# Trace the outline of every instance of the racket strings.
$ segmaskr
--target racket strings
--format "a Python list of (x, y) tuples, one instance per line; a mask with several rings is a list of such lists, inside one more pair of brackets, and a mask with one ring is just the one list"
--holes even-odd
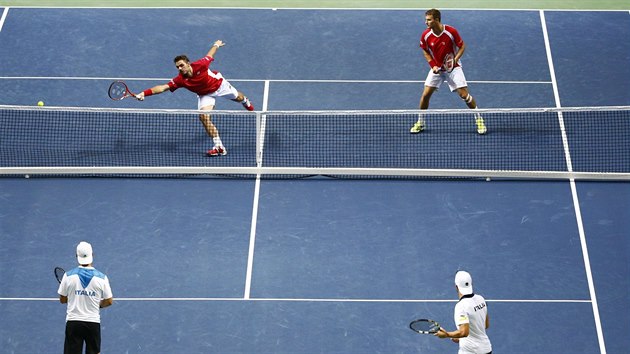
[(60, 283), (65, 273), (65, 270), (59, 267), (56, 267), (54, 271), (55, 276)]
[(417, 332), (422, 333), (436, 333), (439, 329), (440, 327), (438, 323), (434, 321), (430, 320), (419, 320), (412, 322), (410, 325), (411, 329)]
[(449, 72), (453, 69), (455, 64), (454, 59), (454, 57), (452, 53), (450, 53), (445, 56), (443, 66), (444, 70), (449, 71)]
[(121, 82), (115, 82), (110, 85), (109, 92), (109, 96), (113, 99), (120, 99), (126, 96), (128, 91), (126, 85)]

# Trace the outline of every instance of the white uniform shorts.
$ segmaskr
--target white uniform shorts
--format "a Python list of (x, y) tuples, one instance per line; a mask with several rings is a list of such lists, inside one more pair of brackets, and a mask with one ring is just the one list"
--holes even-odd
[(430, 70), (425, 81), (425, 86), (438, 88), (443, 82), (447, 82), (449, 87), (452, 92), (459, 88), (467, 87), (466, 79), (462, 68), (458, 66), (453, 69), (451, 73), (444, 71), (440, 71), (437, 75)]
[(201, 96), (200, 94), (198, 97), (198, 109), (200, 110), (204, 107), (211, 106), (215, 106), (215, 97), (220, 97), (232, 100), (237, 98), (238, 92), (220, 73), (216, 74), (211, 74), (219, 78), (224, 78), (219, 88), (215, 91), (211, 93)]

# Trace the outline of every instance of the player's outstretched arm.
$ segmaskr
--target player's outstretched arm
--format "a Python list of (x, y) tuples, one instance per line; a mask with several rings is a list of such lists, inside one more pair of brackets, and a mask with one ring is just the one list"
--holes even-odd
[(214, 55), (219, 47), (221, 47), (225, 45), (225, 44), (222, 40), (218, 40), (216, 41), (215, 41), (210, 49), (206, 55), (206, 56), (210, 57), (214, 57)]
[(163, 85), (158, 85), (144, 91), (136, 95), (136, 98), (141, 101), (147, 96), (158, 94), (162, 93), (169, 89), (168, 83)]

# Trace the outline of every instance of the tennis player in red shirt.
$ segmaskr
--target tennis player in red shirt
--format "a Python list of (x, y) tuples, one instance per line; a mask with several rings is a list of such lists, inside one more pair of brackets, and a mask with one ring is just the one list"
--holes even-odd
[[(428, 109), (431, 96), (439, 87), (442, 83), (447, 82), (451, 91), (457, 91), (458, 95), (463, 99), (469, 108), (476, 109), (477, 105), (475, 100), (468, 91), (467, 84), (460, 60), (464, 53), (466, 46), (459, 33), (454, 27), (441, 23), (441, 12), (435, 8), (425, 12), (425, 22), (428, 28), (421, 34), (420, 45), (424, 55), (431, 68), (427, 76), (419, 107), (421, 109)], [(419, 133), (423, 131), (426, 125), (423, 117), (421, 114), (417, 121), (410, 130), (411, 133)], [(475, 118), (478, 134), (484, 134), (488, 131), (483, 120), (479, 114), (475, 114)], [(454, 56), (452, 71), (445, 70), (446, 65), (445, 60), (449, 54)]]
[[(217, 71), (213, 71), (209, 69), (210, 64), (214, 61), (214, 56), (218, 48), (226, 44), (220, 40), (216, 40), (206, 56), (192, 63), (191, 64), (187, 56), (183, 55), (175, 57), (174, 62), (179, 72), (178, 76), (173, 78), (168, 84), (158, 85), (144, 91), (135, 96), (139, 100), (143, 100), (148, 96), (162, 93), (168, 90), (173, 91), (179, 88), (185, 88), (198, 95), (198, 109), (204, 111), (210, 111), (214, 109), (215, 105), (215, 97), (222, 97), (236, 102), (240, 102), (248, 111), (254, 111), (254, 106), (243, 93), (238, 91)], [(214, 147), (206, 153), (210, 156), (226, 155), (227, 151), (220, 138), (218, 130), (212, 122), (210, 114), (201, 114), (200, 119), (207, 133), (213, 139)]]

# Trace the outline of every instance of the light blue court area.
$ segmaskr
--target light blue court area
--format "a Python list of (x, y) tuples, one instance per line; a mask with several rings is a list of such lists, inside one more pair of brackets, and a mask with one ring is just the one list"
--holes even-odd
[[(593, 235), (588, 238), (589, 253), (595, 278), (600, 313), (604, 319), (603, 325), (609, 352), (614, 353), (622, 353), (628, 345), (628, 341), (619, 341), (615, 338), (624, 338), (623, 333), (620, 327), (630, 325), (630, 320), (618, 315), (627, 308), (627, 299), (630, 294), (630, 287), (627, 282), (630, 277), (630, 268), (628, 261), (630, 254), (630, 244), (628, 240), (628, 231), (630, 224), (630, 209), (627, 204), (630, 199), (630, 187), (624, 184), (612, 183), (579, 183), (578, 188), (581, 198), (581, 208), (585, 216), (584, 227), (587, 235)], [(608, 322), (614, 318), (618, 320)]]
[[(57, 289), (49, 268), (53, 265), (73, 266), (72, 248), (75, 239), (90, 239), (94, 245), (96, 266), (110, 276), (118, 303), (103, 314), (105, 343), (112, 348), (125, 351), (186, 347), (199, 351), (220, 349), (241, 352), (264, 348), (263, 352), (327, 352), (447, 350), (449, 343), (415, 335), (405, 327), (413, 317), (423, 314), (450, 322), (454, 289), (452, 283), (453, 269), (469, 269), (476, 277), (477, 291), (487, 296), (495, 324), (490, 334), (510, 341), (495, 341), (495, 350), (533, 342), (540, 348), (558, 348), (537, 331), (521, 331), (521, 336), (511, 336), (510, 318), (540, 324), (536, 318), (555, 313), (543, 327), (575, 319), (592, 324), (592, 311), (570, 191), (566, 182), (357, 181), (347, 180), (263, 181), (261, 185), (250, 296), (244, 299), (254, 181), (209, 179), (4, 179), (3, 234), (12, 239), (2, 257), (3, 268), (16, 270), (3, 278), (3, 298), (14, 297), (19, 299), (0, 302), (4, 318), (11, 318), (14, 326), (3, 330), (2, 336), (34, 350), (39, 343), (27, 344), (26, 328), (33, 326), (55, 346), (62, 343), (54, 324), (16, 315), (20, 311), (48, 312), (50, 317), (63, 317), (62, 305), (49, 301), (18, 300), (25, 297), (51, 297)], [(579, 328), (582, 333), (571, 349), (598, 348), (592, 325)], [(25, 261), (16, 268), (15, 258)]]
[[(45, 297), (50, 295), (50, 288), (32, 288), (32, 282), (48, 282), (50, 262), (68, 269), (74, 266), (73, 246), (77, 237), (92, 241), (97, 266), (106, 274), (117, 273), (112, 278), (113, 283), (121, 282), (115, 288), (120, 297), (125, 293), (140, 297), (157, 297), (172, 296), (179, 291), (183, 297), (227, 297), (242, 296), (251, 222), (251, 201), (254, 185), (235, 181), (224, 181), (218, 186), (201, 179), (175, 179), (155, 180), (133, 179), (6, 179), (2, 180), (3, 216), (3, 238), (17, 240), (27, 238), (31, 241), (25, 245), (20, 242), (7, 244), (2, 251), (3, 269), (9, 269), (16, 258), (28, 260), (46, 259), (40, 269), (36, 262), (19, 267), (15, 272), (5, 273), (4, 281), (14, 285), (3, 289), (2, 296), (19, 297), (26, 288), (32, 297)], [(187, 285), (176, 280), (192, 276)], [(153, 282), (158, 278), (171, 279), (167, 281)]]
[[(4, 50), (0, 57), (6, 64), (0, 70), (11, 87), (0, 99), (3, 104), (32, 104), (40, 99), (53, 106), (121, 106), (120, 102), (112, 102), (103, 94), (112, 78), (125, 78), (135, 92), (159, 83), (165, 83), (177, 73), (171, 60), (183, 52), (193, 58), (204, 56), (214, 39), (222, 39), (228, 44), (217, 53), (212, 68), (221, 72), (252, 99), (255, 106), (261, 107), (264, 94), (262, 80), (271, 81), (268, 109), (415, 109), (428, 67), (421, 56), (418, 44), (423, 23), (420, 11), (344, 10), (197, 10), (191, 19), (186, 9), (43, 9), (11, 8), (8, 13), (0, 38)], [(462, 60), (471, 89), (481, 107), (553, 107), (553, 96), (539, 13), (535, 11), (514, 12), (510, 11), (450, 11), (443, 14), (444, 22), (456, 26), (468, 44), (467, 55)], [(143, 103), (122, 102), (122, 107), (151, 108), (196, 108), (194, 96), (177, 92), (150, 99)], [(431, 103), (433, 108), (464, 108), (463, 102), (444, 87)], [(505, 36), (503, 31), (488, 31), (485, 24), (493, 21), (496, 27), (510, 26), (510, 36)], [(26, 43), (59, 43), (33, 52)], [(220, 102), (219, 109), (239, 109), (235, 104)], [(142, 33), (153, 33), (155, 28), (161, 28), (154, 41)], [(70, 28), (62, 33), (54, 28)]]
[[(318, 177), (279, 179), (225, 177), (81, 178), (1, 177), (0, 183), (0, 353), (60, 352), (63, 345), (65, 307), (57, 302), (54, 266), (75, 267), (74, 246), (83, 239), (93, 243), (96, 267), (110, 277), (116, 304), (102, 311), (103, 353), (456, 353), (456, 344), (411, 332), (407, 323), (418, 317), (431, 317), (453, 331), (452, 311), (457, 297), (452, 278), (459, 268), (472, 273), (476, 292), (486, 296), (492, 323), (488, 332), (496, 353), (625, 353), (630, 344), (626, 331), (630, 282), (630, 185), (626, 182), (476, 179), (353, 179)], [(428, 67), (418, 48), (424, 10), (358, 10), (10, 8), (6, 11), (0, 35), (0, 105), (32, 105), (41, 99), (49, 106), (182, 109), (196, 109), (196, 95), (180, 90), (139, 101), (112, 102), (106, 94), (110, 81), (122, 79), (137, 91), (165, 82), (177, 74), (171, 59), (181, 53), (201, 58), (217, 38), (226, 41), (211, 68), (220, 71), (261, 110), (416, 110)], [(552, 11), (444, 10), (442, 22), (456, 26), (468, 46), (463, 62), (470, 90), (482, 108), (522, 108), (630, 105), (628, 78), (630, 15), (627, 11)], [(469, 128), (451, 128), (461, 117), (428, 118), (429, 129), (418, 136), (408, 133), (414, 117), (391, 126), (398, 132), (385, 139), (359, 134), (366, 127), (347, 115), (337, 120), (272, 120), (294, 127), (294, 135), (265, 141), (285, 153), (264, 155), (266, 167), (310, 163), (348, 167), (357, 157), (368, 168), (373, 151), (387, 152), (394, 164), (433, 148), (436, 169), (456, 160), (460, 165), (490, 168), (497, 164), (519, 169), (519, 162), (566, 171), (566, 160), (556, 113), (553, 118), (522, 115), (519, 122), (535, 123), (535, 129), (524, 133), (488, 115), (489, 135), (477, 136), (471, 119)], [(573, 165), (628, 171), (626, 163), (611, 163), (609, 150), (627, 145), (627, 126), (604, 130), (606, 116), (583, 120), (566, 113), (565, 120)], [(123, 141), (147, 144), (147, 151), (169, 151), (173, 131), (163, 128), (155, 145), (130, 135), (146, 133), (112, 117), (97, 128), (130, 131)], [(210, 143), (195, 116), (189, 124), (199, 129), (187, 150), (196, 166)], [(431, 108), (465, 108), (463, 101), (443, 86), (432, 98)], [(329, 155), (310, 154), (304, 142), (312, 137), (336, 141)], [(232, 145), (226, 159), (207, 164), (230, 165), (230, 157), (247, 153), (255, 164), (252, 142)], [(61, 141), (73, 142), (73, 121), (59, 116)], [(244, 127), (235, 120), (219, 121), (227, 141)], [(471, 148), (480, 138), (496, 142), (493, 152)], [(216, 103), (219, 110), (243, 110), (239, 104), (224, 100)], [(584, 144), (594, 136), (605, 143), (597, 147)], [(0, 129), (4, 143), (17, 136)], [(159, 126), (178, 127), (185, 124), (179, 121)], [(596, 27), (608, 35), (591, 36)], [(526, 157), (516, 154), (529, 146)]]
[[(607, 105), (630, 105), (630, 97), (626, 94), (630, 88), (630, 68), (627, 64), (630, 59), (630, 44), (626, 40), (630, 25), (629, 11), (611, 13), (605, 12), (588, 11), (586, 12), (550, 12), (546, 14), (550, 40), (553, 44), (552, 51), (554, 58), (562, 58), (556, 62), (556, 73), (559, 78), (558, 83), (562, 106)], [(606, 40), (602, 40), (593, 35), (593, 26), (597, 26), (603, 33), (607, 33)], [(572, 33), (566, 37), (564, 33)], [(598, 70), (593, 68), (607, 68)], [(588, 65), (591, 69), (587, 70)]]
[[(527, 299), (586, 299), (588, 295), (583, 269), (574, 268), (581, 262), (579, 239), (574, 226), (576, 218), (571, 209), (570, 191), (565, 183), (553, 183), (547, 186), (521, 182), (363, 181), (318, 181), (264, 182), (262, 187), (257, 234), (257, 264), (252, 295), (259, 297), (338, 298), (433, 298), (437, 296), (447, 299), (452, 295), (452, 287), (443, 285), (450, 283), (453, 268), (469, 269), (482, 278), (493, 279), (483, 289), (495, 297)], [(512, 284), (511, 277), (515, 273), (531, 280)], [(555, 279), (559, 286), (550, 290), (545, 279)], [(511, 261), (503, 267), (494, 267), (498, 259)], [(258, 290), (256, 280), (266, 285)], [(282, 234), (277, 234), (276, 228), (284, 230)]]

